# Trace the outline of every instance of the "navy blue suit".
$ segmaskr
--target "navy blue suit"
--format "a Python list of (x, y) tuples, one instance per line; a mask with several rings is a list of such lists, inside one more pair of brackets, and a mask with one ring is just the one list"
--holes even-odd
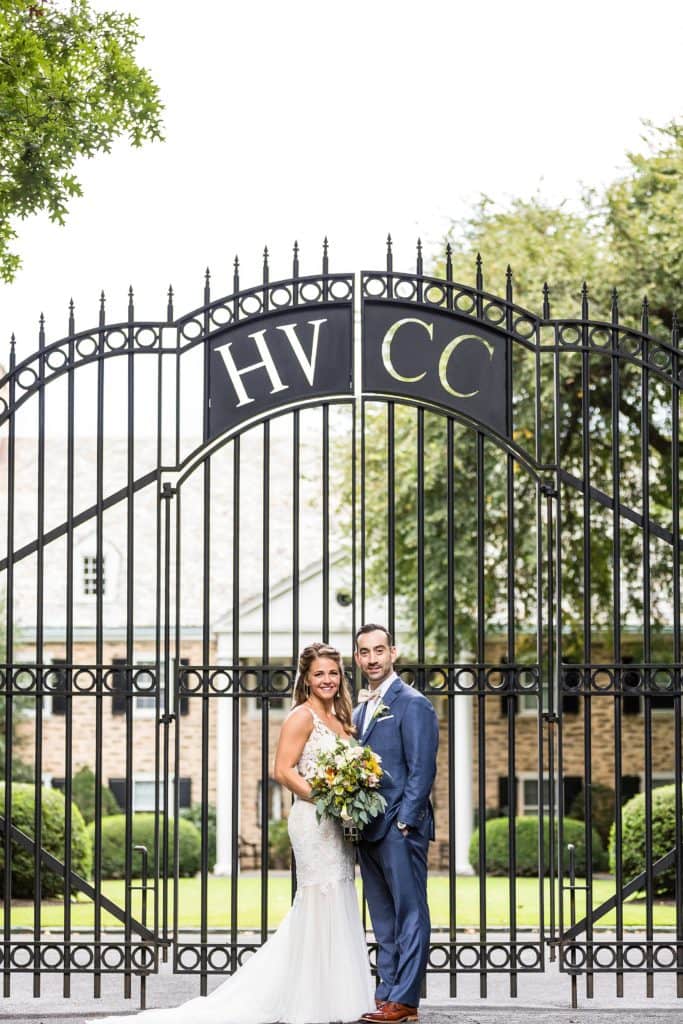
[[(431, 929), (427, 898), (427, 857), (429, 840), (434, 838), (434, 818), (429, 796), (435, 775), (439, 734), (437, 717), (432, 705), (425, 696), (395, 678), (381, 700), (383, 711), (369, 706), (370, 721), (364, 721), (359, 740), (380, 755), (384, 772), (380, 789), (387, 802), (385, 813), (372, 821), (363, 831), (359, 849), (361, 873), (378, 948), (377, 968), (380, 980), (376, 993), (378, 998), (417, 1007), (428, 956)], [(354, 710), (354, 725), (363, 722), (362, 705)], [(398, 820), (411, 827), (405, 836), (397, 827)]]

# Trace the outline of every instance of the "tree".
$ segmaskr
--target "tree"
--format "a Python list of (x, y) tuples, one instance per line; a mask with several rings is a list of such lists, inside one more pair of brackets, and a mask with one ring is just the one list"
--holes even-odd
[(112, 11), (92, 12), (88, 0), (72, 0), (67, 4), (52, 0), (5, 0), (0, 11), (0, 275), (9, 282), (15, 276), (21, 259), (9, 249), (17, 234), (13, 221), (45, 209), (53, 221), (64, 223), (68, 200), (83, 193), (73, 171), (76, 158), (109, 151), (114, 140), (125, 135), (135, 147), (150, 139), (161, 139), (161, 106), (157, 88), (147, 70), (138, 66), (133, 55), (141, 37), (134, 16)]
[[(484, 196), (466, 219), (453, 225), (446, 240), (452, 245), (453, 279), (471, 285), (478, 253), (483, 261), (485, 290), (504, 296), (509, 262), (512, 266), (515, 302), (540, 314), (546, 281), (552, 317), (578, 317), (587, 301), (591, 318), (609, 321), (615, 285), (622, 317), (639, 327), (643, 294), (651, 293), (649, 331), (668, 339), (683, 280), (683, 129), (670, 125), (649, 135), (649, 153), (629, 156), (631, 171), (600, 194), (586, 191), (575, 209), (550, 204), (538, 197), (514, 200), (503, 208)], [(536, 575), (535, 489), (529, 477), (489, 440), (485, 444), (483, 461), (478, 467), (473, 432), (458, 425), (454, 431), (453, 551), (446, 544), (445, 425), (439, 416), (424, 414), (425, 651), (427, 657), (444, 658), (448, 631), (446, 577), (450, 558), (454, 577), (456, 651), (476, 651), (477, 597), (476, 560), (476, 481), (480, 471), (484, 482), (483, 530), (484, 602), (482, 611), (487, 636), (506, 632), (510, 557), (513, 564), (517, 657), (533, 629), (535, 602), (542, 600)], [(559, 462), (581, 479), (583, 472), (583, 411), (589, 409), (591, 483), (611, 493), (612, 426), (610, 360), (601, 353), (591, 354), (586, 381), (580, 353), (569, 351), (560, 356)], [(417, 578), (416, 413), (397, 407), (395, 414), (395, 553), (397, 608), (407, 631), (416, 636)], [(387, 593), (387, 415), (383, 407), (368, 405), (366, 413), (366, 574), (371, 591)], [(585, 583), (583, 561), (584, 512), (581, 493), (566, 486), (561, 493), (564, 555), (562, 569), (565, 655), (580, 659), (587, 639), (583, 633)], [(671, 388), (651, 376), (649, 434), (652, 519), (671, 530)], [(640, 509), (641, 403), (639, 369), (625, 362), (622, 366), (619, 429), (621, 502)], [(613, 555), (610, 512), (595, 505), (590, 509), (590, 623), (608, 645), (612, 621)], [(642, 612), (642, 535), (624, 523), (621, 533), (622, 622)], [(672, 602), (671, 549), (664, 542), (652, 540), (652, 622), (655, 629), (665, 626)], [(513, 370), (515, 439), (533, 448), (534, 422), (525, 411), (533, 408), (534, 373), (524, 367), (521, 349)], [(553, 441), (553, 389), (552, 360), (540, 376), (541, 404), (547, 418), (541, 435)], [(514, 497), (514, 550), (508, 551), (507, 494), (511, 479)], [(432, 268), (435, 276), (446, 276), (443, 259)], [(555, 461), (551, 443), (544, 452), (544, 461)]]

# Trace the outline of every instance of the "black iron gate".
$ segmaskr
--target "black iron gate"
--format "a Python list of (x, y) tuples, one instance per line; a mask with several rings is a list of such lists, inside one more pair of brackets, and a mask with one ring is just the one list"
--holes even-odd
[[(174, 972), (196, 974), (203, 994), (210, 976), (235, 970), (277, 923), (292, 894), (284, 823), (289, 800), (270, 777), (274, 744), (291, 692), (299, 647), (316, 638), (335, 643), (350, 663), (353, 628), (368, 618), (386, 622), (401, 647), (400, 674), (433, 699), (443, 731), (435, 798), (438, 836), (431, 853), (433, 939), (428, 972), (447, 975), (452, 996), (462, 975), (477, 974), (482, 997), (492, 976), (507, 975), (512, 996), (523, 973), (546, 971), (548, 958), (591, 992), (596, 972), (614, 973), (620, 995), (626, 973), (645, 972), (649, 994), (656, 972), (674, 972), (683, 993), (683, 879), (681, 875), (681, 758), (678, 333), (666, 344), (649, 336), (646, 307), (639, 331), (620, 325), (615, 297), (610, 323), (591, 319), (586, 294), (577, 320), (552, 319), (546, 292), (540, 317), (514, 304), (511, 275), (504, 299), (485, 292), (479, 264), (474, 288), (453, 282), (448, 251), (444, 279), (424, 275), (420, 248), (415, 273), (395, 272), (390, 243), (384, 271), (331, 275), (325, 245), (321, 273), (302, 277), (296, 247), (291, 278), (271, 283), (266, 253), (261, 284), (243, 290), (236, 260), (232, 294), (215, 301), (207, 274), (201, 307), (178, 319), (170, 291), (165, 322), (136, 320), (131, 292), (126, 321), (109, 324), (102, 299), (98, 327), (77, 332), (72, 308), (66, 338), (48, 345), (42, 322), (36, 355), (17, 363), (13, 344), (0, 398), (5, 491), (2, 558), (5, 656), (0, 671), (5, 761), (1, 816), (4, 911), (2, 953), (5, 996), (14, 972), (32, 973), (37, 997), (44, 972), (59, 972), (69, 995), (71, 974), (89, 972), (98, 995), (104, 973), (122, 973), (126, 995), (170, 956)], [(634, 911), (627, 899), (645, 893)]]

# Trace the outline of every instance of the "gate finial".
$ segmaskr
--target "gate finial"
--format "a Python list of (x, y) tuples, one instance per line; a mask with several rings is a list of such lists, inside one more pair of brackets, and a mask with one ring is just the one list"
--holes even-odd
[(73, 298), (71, 298), (69, 304), (68, 334), (72, 335), (75, 331), (75, 323), (74, 310), (75, 308)]
[(99, 309), (99, 326), (104, 328), (106, 321), (106, 301), (104, 289), (102, 289), (100, 294)]
[(618, 325), (619, 320), (618, 292), (616, 287), (612, 289), (611, 304), (611, 319), (613, 325)]
[(16, 340), (14, 332), (12, 332), (10, 340), (10, 349), (9, 368), (10, 370), (14, 369), (16, 358), (16, 354), (15, 350)]
[(390, 232), (387, 236), (386, 247), (387, 247), (386, 256), (386, 267), (387, 273), (391, 273), (393, 270), (393, 268), (392, 240)]
[(134, 319), (134, 294), (132, 284), (128, 291), (128, 319), (131, 323)]
[(169, 285), (168, 291), (167, 312), (167, 320), (170, 324), (174, 319), (173, 302), (173, 290), (172, 285)]
[(477, 291), (483, 291), (483, 281), (482, 258), (480, 253), (478, 251), (476, 259), (476, 271), (475, 286)]
[(293, 271), (292, 276), (297, 279), (299, 275), (299, 250), (298, 241), (295, 239), (293, 249)]
[(236, 293), (239, 291), (239, 268), (240, 264), (238, 255), (236, 254), (234, 258), (233, 271), (233, 292)]
[(263, 253), (263, 284), (267, 285), (269, 281), (269, 256), (268, 247), (265, 245)]
[(449, 241), (446, 246), (446, 277), (448, 281), (452, 281), (453, 277), (452, 252), (452, 247)]
[(542, 315), (545, 320), (550, 319), (551, 313), (549, 296), (550, 292), (549, 286), (546, 280), (543, 286), (543, 310)]
[(649, 333), (649, 303), (647, 295), (644, 295), (642, 302), (641, 325), (642, 332), (645, 334)]
[(679, 341), (679, 323), (677, 313), (674, 309), (672, 317), (671, 334), (671, 338), (672, 346), (678, 349)]
[(509, 263), (506, 270), (506, 301), (512, 304), (513, 300), (513, 276), (512, 269)]
[(418, 237), (417, 242), (417, 258), (416, 271), (418, 276), (423, 276), (423, 264), (422, 247), (421, 238)]
[(323, 258), (322, 271), (323, 275), (329, 275), (329, 259), (328, 252), (329, 246), (328, 237), (325, 235), (323, 243)]
[(42, 311), (39, 318), (39, 333), (38, 337), (39, 345), (39, 349), (42, 350), (45, 344), (45, 317)]
[(587, 283), (584, 279), (581, 290), (581, 318), (584, 320), (588, 319), (589, 314), (588, 291)]

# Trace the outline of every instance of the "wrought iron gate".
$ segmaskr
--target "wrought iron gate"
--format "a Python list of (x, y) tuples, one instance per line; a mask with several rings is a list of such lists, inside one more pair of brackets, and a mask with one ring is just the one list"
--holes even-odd
[[(270, 871), (289, 865), (282, 833), (288, 800), (270, 777), (274, 743), (292, 687), (299, 646), (316, 638), (337, 644), (350, 664), (353, 628), (368, 619), (385, 621), (401, 646), (400, 674), (434, 700), (443, 731), (436, 789), (437, 840), (432, 851), (434, 934), (428, 972), (448, 975), (453, 996), (463, 974), (477, 973), (485, 997), (491, 975), (505, 974), (516, 996), (520, 974), (545, 971), (548, 957), (591, 992), (595, 973), (613, 973), (621, 995), (625, 974), (672, 972), (683, 994), (683, 882), (681, 860), (679, 333), (666, 344), (649, 336), (646, 307), (639, 331), (620, 324), (615, 297), (610, 323), (591, 319), (586, 293), (577, 320), (553, 319), (546, 291), (541, 317), (515, 305), (510, 275), (505, 298), (486, 293), (479, 263), (474, 288), (455, 283), (447, 251), (444, 278), (425, 276), (420, 248), (414, 273), (395, 272), (390, 243), (382, 272), (330, 274), (326, 244), (321, 273), (302, 277), (296, 247), (291, 278), (271, 283), (266, 253), (261, 283), (242, 289), (236, 260), (231, 295), (213, 300), (208, 272), (201, 307), (177, 318), (170, 291), (165, 321), (137, 320), (131, 291), (126, 321), (109, 323), (102, 298), (98, 327), (77, 332), (72, 307), (65, 339), (48, 344), (42, 322), (37, 353), (17, 363), (13, 343), (0, 401), (6, 503), (2, 533), (6, 655), (0, 673), (4, 744), (2, 815), (4, 912), (2, 952), (5, 996), (15, 972), (32, 973), (37, 997), (44, 972), (62, 973), (67, 996), (73, 973), (91, 972), (96, 995), (104, 973), (122, 973), (126, 995), (170, 956), (174, 972), (197, 975), (204, 994), (210, 976), (232, 971), (269, 935), (291, 890)], [(622, 804), (641, 791), (642, 864), (633, 871)], [(673, 782), (671, 849), (659, 848), (659, 782)], [(656, 897), (667, 885), (674, 897), (670, 936), (655, 928)], [(645, 891), (643, 934), (631, 937), (623, 901)], [(611, 875), (603, 846), (614, 821)], [(531, 919), (520, 919), (519, 901), (533, 900)], [(613, 932), (598, 930), (613, 909)]]

